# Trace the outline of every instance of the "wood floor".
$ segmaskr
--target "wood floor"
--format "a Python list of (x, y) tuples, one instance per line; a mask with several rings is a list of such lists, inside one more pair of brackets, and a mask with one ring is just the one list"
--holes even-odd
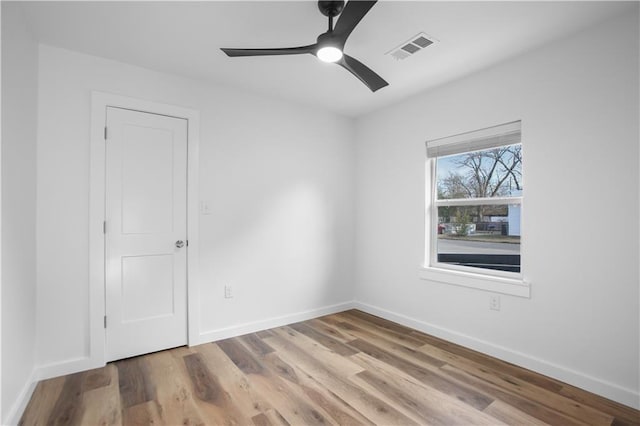
[(563, 383), (399, 325), (358, 311), (354, 310), (270, 330), (189, 348), (184, 347), (111, 363), (102, 368), (39, 382), (21, 421), (23, 425), (302, 425), (328, 424), (353, 425), (361, 424), (398, 425), (429, 424), (456, 425), (515, 425), (640, 424), (640, 412)]

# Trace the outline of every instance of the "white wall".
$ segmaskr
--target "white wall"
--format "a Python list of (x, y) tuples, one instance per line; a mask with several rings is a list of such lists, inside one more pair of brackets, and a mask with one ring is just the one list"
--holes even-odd
[(36, 131), (37, 109), (37, 46), (26, 30), (21, 10), (15, 4), (2, 2), (2, 238), (2, 388), (2, 408), (0, 423), (6, 424), (11, 416), (20, 411), (20, 403), (30, 388), (35, 361), (35, 352), (36, 244), (35, 215), (36, 205)]
[[(38, 67), (37, 156), (34, 147), (36, 89), (26, 91), (27, 96), (7, 95), (3, 68), (3, 100), (28, 100), (10, 113), (3, 107), (3, 365), (7, 339), (19, 331), (16, 349), (27, 354), (8, 378), (3, 370), (3, 407), (16, 398), (6, 391), (14, 376), (23, 388), (33, 365), (33, 298), (37, 298), (37, 365), (72, 364), (88, 355), (88, 240), (90, 91), (97, 90), (198, 109), (201, 113), (200, 193), (212, 206), (212, 215), (200, 216), (200, 322), (197, 326), (205, 340), (244, 324), (280, 318), (357, 299), (366, 307), (407, 320), (458, 341), (513, 359), (625, 402), (638, 393), (638, 246), (638, 22), (626, 17), (359, 119), (354, 133), (352, 121), (319, 111), (48, 46), (35, 49), (14, 19), (6, 26), (3, 5), (3, 60), (6, 27), (16, 28), (15, 58), (8, 74), (19, 81), (33, 81)], [(502, 297), (502, 311), (489, 311), (487, 293), (417, 279), (424, 254), (424, 140), (514, 120), (523, 119), (526, 184), (523, 231), (525, 273), (532, 282), (532, 299)], [(5, 133), (23, 135), (26, 144), (14, 147), (6, 143)], [(8, 229), (11, 218), (26, 228), (20, 239)], [(27, 318), (6, 335), (4, 328), (16, 314)], [(10, 191), (24, 203), (24, 209), (6, 207)], [(33, 287), (34, 242), (37, 237), (37, 297)], [(7, 258), (5, 242), (11, 239), (9, 256), (25, 253), (17, 264)], [(223, 285), (233, 284), (235, 298), (223, 299)], [(23, 183), (10, 185), (6, 177), (11, 171)], [(600, 225), (615, 217), (616, 231)], [(17, 293), (8, 308), (7, 290)], [(354, 295), (352, 265), (356, 264), (356, 286)], [(603, 144), (611, 149), (610, 153), (595, 152)], [(22, 284), (10, 285), (12, 272)], [(19, 151), (10, 165), (11, 147)], [(32, 199), (37, 175), (37, 203)], [(547, 227), (554, 222), (559, 232)]]
[[(61, 49), (41, 45), (39, 52), (38, 195), (38, 363), (44, 366), (86, 357), (88, 353), (88, 238), (90, 99), (94, 90), (192, 108), (200, 111), (200, 198), (209, 202), (213, 214), (200, 216), (200, 276), (193, 280), (199, 284), (201, 320), (198, 325), (204, 339), (216, 337), (224, 329), (323, 308), (352, 300), (354, 148), (353, 124), (350, 120), (317, 110), (289, 104)], [(225, 283), (233, 284), (234, 298), (224, 300)]]
[[(638, 15), (637, 11), (515, 59), (363, 117), (357, 121), (356, 298), (363, 307), (585, 387), (631, 405), (638, 406), (639, 374), (639, 288), (638, 257), (639, 148)], [(533, 283), (531, 299), (503, 296), (501, 312), (489, 311), (489, 295), (482, 291), (422, 280), (417, 277), (424, 258), (425, 185), (425, 140), (522, 119), (525, 182), (522, 231), (524, 276)]]

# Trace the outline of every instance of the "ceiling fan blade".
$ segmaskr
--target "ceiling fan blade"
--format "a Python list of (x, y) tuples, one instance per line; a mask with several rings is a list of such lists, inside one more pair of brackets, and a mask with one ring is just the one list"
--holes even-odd
[(284, 48), (257, 48), (253, 49), (235, 48), (221, 48), (222, 51), (230, 57), (255, 56), (287, 55), (313, 53), (316, 48), (316, 44), (296, 47)]
[(366, 1), (364, 0), (349, 0), (346, 4), (339, 17), (334, 29), (334, 34), (340, 38), (344, 44), (353, 30), (375, 4), (377, 0)]
[(377, 74), (369, 68), (354, 58), (345, 54), (341, 60), (336, 63), (349, 71), (360, 80), (373, 92), (374, 92), (388, 85), (388, 83)]

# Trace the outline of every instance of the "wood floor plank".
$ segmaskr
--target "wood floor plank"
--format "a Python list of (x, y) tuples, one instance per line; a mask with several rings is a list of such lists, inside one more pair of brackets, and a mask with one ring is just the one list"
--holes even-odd
[(46, 425), (49, 421), (52, 410), (61, 392), (66, 380), (64, 376), (41, 381), (42, 382), (38, 383), (21, 419), (19, 423), (20, 426), (37, 426)]
[(444, 351), (454, 356), (475, 361), (493, 369), (501, 371), (514, 377), (528, 382), (541, 388), (554, 392), (558, 392), (563, 388), (563, 383), (553, 379), (531, 371), (481, 353), (429, 335), (413, 330), (412, 335), (421, 337), (419, 338), (425, 342), (424, 348), (433, 347)]
[(499, 400), (496, 400), (484, 410), (484, 413), (489, 415), (507, 424), (512, 425), (546, 426), (547, 424)]
[(239, 340), (231, 339), (227, 339), (216, 342), (217, 346), (222, 349), (235, 365), (246, 374), (259, 374), (263, 373), (264, 369), (260, 362), (254, 357), (250, 353), (241, 343)]
[(227, 393), (222, 387), (215, 376), (210, 372), (205, 364), (202, 360), (201, 355), (197, 354), (189, 354), (182, 357), (184, 366), (191, 381), (194, 401), (201, 418), (216, 424), (227, 425), (235, 425), (248, 424), (251, 420), (243, 414), (237, 406), (230, 401)]
[(150, 425), (281, 425), (387, 425), (436, 424), (457, 425), (488, 424), (573, 426), (578, 425), (640, 426), (640, 411), (622, 405), (553, 379), (475, 351), (360, 311), (353, 310), (193, 347), (182, 347), (110, 363), (105, 367), (43, 381), (37, 385), (19, 425), (102, 425), (107, 426)]
[(212, 375), (202, 359), (201, 355), (196, 353), (188, 355), (183, 357), (185, 364), (193, 385), (195, 396), (202, 401), (217, 405), (224, 405), (224, 392), (215, 376)]
[(165, 424), (156, 401), (152, 400), (124, 408), (123, 413), (123, 424), (130, 426), (137, 426), (160, 425)]
[[(362, 371), (362, 368), (357, 364), (325, 347), (314, 340), (296, 331), (289, 327), (281, 327), (271, 330), (273, 334), (287, 340), (311, 354), (315, 358), (329, 367), (334, 373), (343, 377), (347, 377)], [(269, 343), (269, 338), (265, 340)]]
[(299, 370), (293, 365), (284, 362), (275, 352), (264, 357), (265, 364), (276, 374), (288, 381), (298, 386), (302, 391), (307, 399), (323, 409), (338, 425), (370, 425), (372, 423), (340, 398), (324, 387), (310, 376)]
[(631, 408), (605, 398), (593, 394), (573, 386), (567, 384), (563, 384), (559, 394), (579, 403), (588, 406), (615, 417), (613, 424), (621, 426), (625, 426), (640, 425), (640, 412)]
[(417, 348), (424, 345), (424, 341), (397, 327), (379, 327), (377, 324), (369, 322), (362, 318), (353, 314), (353, 312), (360, 312), (358, 311), (349, 311), (339, 314), (344, 320), (336, 325), (342, 330), (349, 333), (349, 326), (354, 326), (369, 332), (410, 348)]
[(343, 321), (343, 320), (340, 316), (341, 313), (336, 313), (334, 314), (328, 315), (315, 318), (316, 321), (320, 321), (328, 324), (333, 325)]
[(265, 398), (273, 405), (281, 417), (288, 423), (292, 425), (308, 425), (335, 424), (324, 410), (305, 399), (299, 396), (302, 392), (284, 381), (280, 377), (269, 375), (265, 376), (252, 374), (249, 378), (250, 382), (254, 388), (265, 394)]
[(50, 413), (47, 422), (48, 425), (72, 425), (79, 424), (83, 414), (84, 406), (82, 403), (82, 386), (84, 379), (84, 373), (80, 372), (66, 376), (64, 383), (57, 400)]
[(266, 337), (269, 337), (271, 334), (270, 330), (263, 330), (255, 333), (257, 337), (261, 338), (262, 339)]
[(331, 337), (336, 340), (340, 341), (342, 343), (347, 343), (352, 340), (354, 340), (354, 337), (347, 334), (343, 334), (338, 328), (331, 325), (319, 319), (313, 319), (305, 322), (308, 326), (326, 335)]
[(122, 425), (122, 412), (118, 389), (119, 385), (118, 376), (118, 371), (115, 365), (111, 364), (99, 369), (93, 370), (85, 378), (85, 389), (82, 396), (83, 402), (85, 409), (80, 424), (84, 425), (107, 426), (118, 426)]
[(358, 352), (358, 351), (333, 338), (326, 335), (303, 323), (290, 324), (289, 327), (306, 336), (314, 340), (329, 349), (343, 356), (349, 356)]
[(291, 340), (285, 337), (289, 334), (280, 330), (274, 330), (274, 336), (266, 339), (269, 344), (277, 350), (280, 357), (288, 363), (297, 365), (302, 371), (327, 388), (340, 398), (348, 403), (370, 421), (377, 424), (400, 425), (418, 424), (401, 413), (390, 405), (348, 381), (348, 376), (333, 370), (332, 366), (316, 358), (309, 352), (298, 346)]
[(320, 408), (334, 420), (337, 424), (344, 425), (357, 425), (372, 424), (368, 420), (339, 398), (323, 387), (312, 378), (300, 371), (296, 371), (293, 367), (283, 361), (276, 353), (270, 352), (265, 354), (259, 347), (259, 345), (249, 344), (246, 341), (242, 340), (245, 345), (253, 354), (256, 358), (260, 358), (265, 366), (274, 374), (279, 376), (292, 384), (302, 391), (306, 399)]
[(395, 323), (373, 315), (356, 309), (351, 309), (342, 313), (348, 316), (362, 319), (365, 322), (369, 324), (374, 324), (382, 329), (389, 330), (399, 334), (410, 334), (414, 329)]
[(255, 426), (269, 425), (278, 426), (276, 425), (285, 426), (291, 426), (278, 411), (273, 409), (269, 409), (262, 413), (251, 418)]
[[(405, 408), (409, 410), (415, 409), (420, 417), (420, 422), (431, 424), (436, 423), (471, 424), (475, 422), (483, 424), (501, 423), (499, 421), (484, 415), (478, 415), (479, 410), (449, 394), (441, 392), (431, 387), (429, 383), (424, 383), (409, 374), (364, 353), (359, 353), (350, 358), (366, 368), (365, 372), (376, 375), (368, 379), (369, 383), (379, 382), (378, 388), (384, 389), (384, 393), (393, 395), (397, 398), (403, 398), (407, 401), (411, 401), (415, 396), (419, 396), (419, 400)], [(388, 385), (397, 389), (392, 393), (387, 390)], [(408, 397), (404, 398), (401, 393), (407, 393)], [(357, 374), (358, 378), (363, 374)]]
[(272, 424), (271, 422), (265, 413), (260, 413), (258, 414), (253, 416), (252, 419), (252, 423), (256, 426), (271, 426)]
[(341, 313), (355, 325), (359, 324), (368, 327), (377, 332), (389, 336), (394, 336), (400, 339), (400, 343), (404, 340), (412, 345), (420, 345), (425, 343), (421, 336), (412, 333), (414, 330), (410, 328), (381, 318), (364, 312), (359, 310), (354, 309)]
[(351, 327), (355, 325), (348, 322), (348, 318), (337, 316), (340, 314), (336, 314), (330, 317), (324, 317), (318, 318), (315, 320), (324, 325), (324, 327), (335, 330), (341, 334), (345, 340), (345, 344), (351, 341), (359, 338), (359, 336), (351, 332)]
[(187, 374), (183, 361), (182, 351), (165, 351), (152, 354), (146, 357), (151, 371), (151, 376), (156, 388), (156, 405), (161, 408), (157, 414), (162, 418), (162, 424), (171, 425), (175, 424), (192, 425), (203, 424), (205, 419), (197, 408), (197, 404), (193, 392), (193, 385)]
[(124, 408), (150, 401), (155, 399), (155, 386), (151, 380), (147, 361), (144, 357), (135, 357), (116, 362), (116, 367), (118, 368), (119, 388), (123, 408)]
[[(438, 357), (447, 358), (449, 363), (464, 371), (482, 379), (486, 382), (493, 384), (508, 392), (525, 397), (530, 400), (536, 401), (543, 405), (555, 407), (555, 409), (581, 421), (590, 422), (595, 422), (598, 424), (611, 424), (613, 417), (607, 414), (571, 400), (557, 393), (536, 386), (530, 383), (500, 371), (489, 369), (484, 365), (470, 359), (455, 356), (455, 357), (448, 356), (443, 350), (431, 346), (427, 346), (420, 349)], [(443, 370), (447, 369), (446, 365)]]
[(252, 350), (252, 352), (256, 353), (259, 355), (264, 355), (273, 352), (273, 348), (269, 347), (256, 333), (252, 333), (239, 337), (238, 339)]
[(431, 356), (414, 348), (406, 346), (393, 340), (389, 340), (381, 335), (372, 333), (351, 324), (342, 323), (337, 325), (348, 331), (354, 338), (349, 343), (356, 341), (364, 341), (369, 342), (389, 352), (410, 362), (416, 363), (423, 366), (439, 368), (445, 364), (445, 361)]
[(474, 376), (464, 371), (449, 365), (442, 368), (446, 370), (447, 374), (458, 381), (465, 383), (494, 398), (500, 400), (537, 419), (549, 424), (566, 426), (583, 425), (586, 423), (564, 414), (554, 409), (529, 400), (519, 395), (514, 394)]
[(502, 423), (487, 415), (482, 415), (471, 407), (460, 403), (454, 398), (436, 391), (425, 392), (422, 388), (409, 381), (404, 380), (381, 370), (373, 371), (365, 370), (351, 379), (356, 383), (366, 382), (367, 386), (361, 386), (369, 392), (391, 402), (395, 408), (412, 418), (419, 424), (440, 425), (460, 424), (469, 425), (497, 425)]
[[(111, 385), (114, 375), (111, 366), (102, 367), (94, 369), (84, 372), (84, 378), (82, 387), (82, 391), (85, 392), (107, 386)], [(117, 371), (115, 376), (117, 379)]]
[(195, 347), (210, 370), (216, 372), (216, 376), (227, 393), (231, 401), (247, 416), (253, 417), (272, 409), (272, 407), (263, 396), (252, 387), (248, 379), (245, 375), (216, 344), (204, 344)]
[(184, 346), (180, 346), (182, 347), (178, 347), (171, 349), (171, 352), (176, 356), (185, 356), (196, 352), (196, 350), (192, 347)]
[[(576, 402), (557, 394), (545, 390), (501, 373), (488, 373), (482, 370), (482, 367), (466, 367), (465, 371), (507, 391), (548, 407), (553, 407), (557, 410), (581, 421), (604, 425), (610, 425), (613, 420), (613, 416), (601, 412), (592, 408)], [(444, 366), (443, 371), (450, 367)]]
[(183, 357), (186, 368), (193, 385), (194, 394), (200, 410), (210, 418), (212, 413), (215, 413), (215, 418), (220, 419), (222, 424), (229, 425), (234, 425), (249, 424), (250, 418), (231, 399), (228, 392), (224, 389), (215, 375), (210, 372), (202, 357), (199, 353), (193, 353)]
[(359, 349), (364, 353), (376, 359), (405, 372), (423, 383), (441, 392), (449, 395), (479, 410), (486, 408), (493, 400), (493, 399), (478, 391), (472, 388), (455, 382), (450, 380), (444, 375), (437, 371), (412, 363), (383, 350), (371, 343), (361, 340), (356, 340), (349, 344)]
[(252, 387), (263, 394), (269, 403), (276, 408), (282, 417), (290, 424), (305, 424), (309, 425), (322, 424), (336, 424), (331, 422), (327, 413), (321, 408), (300, 397), (301, 390), (275, 375), (250, 353), (249, 349), (237, 340), (227, 340), (216, 343), (220, 348), (231, 360), (235, 365), (245, 373)]

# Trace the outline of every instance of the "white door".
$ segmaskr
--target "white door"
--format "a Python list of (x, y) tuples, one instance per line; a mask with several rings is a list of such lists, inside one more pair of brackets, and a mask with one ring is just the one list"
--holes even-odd
[(106, 326), (106, 360), (110, 361), (187, 344), (187, 276), (186, 272), (187, 252), (187, 120), (131, 110), (107, 107), (105, 240)]

